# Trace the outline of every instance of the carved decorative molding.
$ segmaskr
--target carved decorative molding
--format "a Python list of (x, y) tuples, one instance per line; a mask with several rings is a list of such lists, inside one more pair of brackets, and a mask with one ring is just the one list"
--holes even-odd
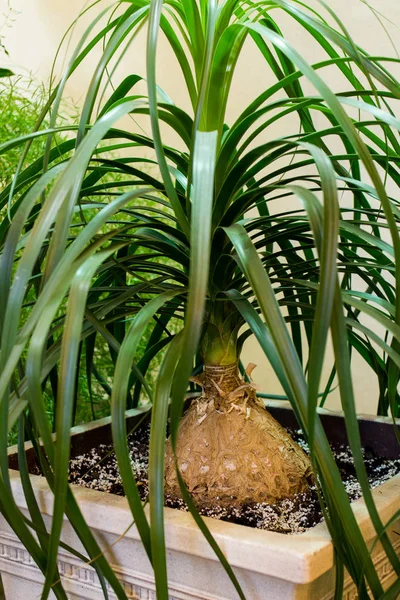
[[(81, 562), (69, 555), (61, 554), (58, 563), (58, 567), (60, 575), (63, 581), (76, 582), (82, 585), (98, 590), (101, 598), (102, 590), (99, 580), (95, 571), (92, 567)], [(25, 577), (29, 579), (29, 572), (32, 569), (39, 571), (33, 559), (17, 539), (0, 532), (0, 565), (6, 563), (16, 564), (29, 570)], [(122, 586), (129, 600), (156, 600), (156, 596), (153, 584), (135, 573), (124, 573), (123, 578), (119, 578)], [(184, 596), (177, 591), (180, 596), (170, 595), (168, 600), (182, 600), (182, 598), (187, 598), (191, 600), (198, 600), (199, 596), (184, 592)], [(111, 587), (107, 584), (108, 589), (111, 591)], [(171, 590), (173, 594), (176, 590)]]
[[(373, 556), (373, 561), (379, 578), (384, 588), (388, 581), (394, 576), (394, 572), (390, 562), (387, 557), (385, 552), (382, 551)], [(358, 600), (358, 594), (357, 589), (353, 581), (349, 578), (345, 583), (343, 593), (343, 600)], [(396, 553), (400, 553), (400, 539), (392, 544)], [(323, 600), (332, 600), (335, 594), (331, 593), (323, 597)]]

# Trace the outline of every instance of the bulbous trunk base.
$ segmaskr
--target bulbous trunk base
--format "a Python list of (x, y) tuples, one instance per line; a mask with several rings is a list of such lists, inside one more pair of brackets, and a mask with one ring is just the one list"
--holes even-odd
[[(265, 409), (258, 399), (252, 386), (244, 383), (239, 376), (236, 364), (228, 367), (206, 367), (201, 382), (204, 390), (202, 396), (191, 404), (180, 425), (177, 448), (178, 465), (185, 483), (198, 506), (240, 506), (261, 502), (272, 503), (306, 490), (312, 474), (309, 458), (281, 426)], [(166, 451), (165, 486), (167, 494), (174, 498), (180, 498), (180, 491), (175, 472), (175, 463), (170, 441), (167, 440)]]

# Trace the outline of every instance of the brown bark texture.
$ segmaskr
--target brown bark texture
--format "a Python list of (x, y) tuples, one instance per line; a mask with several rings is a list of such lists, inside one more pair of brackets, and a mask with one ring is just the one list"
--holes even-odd
[[(206, 366), (202, 375), (196, 380), (203, 388), (202, 396), (193, 401), (181, 421), (177, 446), (178, 466), (187, 487), (199, 507), (214, 506), (241, 506), (262, 502), (272, 504), (279, 500), (306, 490), (312, 477), (310, 460), (300, 447), (271, 415), (257, 397), (253, 385), (244, 382), (235, 364), (222, 367)], [(175, 461), (169, 439), (166, 446), (165, 484), (166, 494), (173, 498), (180, 498), (180, 491), (175, 471)]]

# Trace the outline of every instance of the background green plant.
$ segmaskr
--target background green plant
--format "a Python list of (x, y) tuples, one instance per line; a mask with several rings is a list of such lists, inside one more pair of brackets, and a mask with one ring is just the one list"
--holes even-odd
[[(163, 448), (169, 399), (171, 439), (174, 447), (190, 374), (201, 367), (201, 354), (215, 358), (223, 347), (239, 352), (246, 337), (254, 333), (273, 368), (309, 442), (323, 508), (336, 551), (337, 599), (342, 596), (344, 565), (359, 588), (359, 598), (395, 598), (400, 578), (385, 595), (352, 511), (316, 409), (333, 383), (320, 390), (324, 352), (331, 333), (335, 358), (331, 377), (337, 374), (346, 426), (358, 477), (373, 525), (393, 568), (400, 574), (400, 564), (374, 503), (364, 467), (352, 385), (351, 354), (357, 351), (378, 377), (380, 414), (398, 415), (400, 273), (399, 202), (393, 193), (400, 181), (397, 106), (400, 88), (393, 74), (398, 59), (370, 56), (355, 43), (342, 23), (322, 1), (325, 19), (295, 0), (264, 0), (253, 7), (240, 0), (226, 2), (134, 0), (116, 3), (117, 12), (101, 14), (86, 31), (63, 78), (48, 100), (48, 128), (38, 135), (47, 142), (42, 160), (21, 162), (16, 177), (0, 194), (0, 209), (10, 208), (1, 225), (0, 302), (1, 345), (0, 360), (0, 508), (45, 575), (44, 599), (52, 586), (57, 598), (65, 598), (57, 572), (56, 558), (64, 512), (83, 541), (88, 559), (100, 552), (68, 488), (69, 432), (75, 415), (80, 357), (85, 351), (88, 383), (96, 379), (111, 396), (114, 443), (129, 505), (155, 573), (158, 599), (168, 598), (163, 521)], [(42, 437), (46, 459), (42, 468), (57, 499), (50, 532), (45, 532), (32, 497), (28, 503), (33, 524), (43, 532), (38, 542), (22, 519), (9, 488), (6, 449), (7, 432), (18, 420), (21, 445), (25, 428), (33, 440)], [(150, 454), (150, 521), (145, 515), (132, 472), (126, 443), (124, 411), (137, 405), (151, 360), (167, 347), (154, 390), (148, 389), (152, 411)], [(235, 65), (247, 37), (254, 39), (275, 81), (243, 111), (234, 124), (224, 122)], [(57, 121), (65, 81), (99, 42), (104, 52), (92, 78), (78, 123), (60, 127)], [(157, 39), (161, 29), (170, 44), (186, 82), (192, 110), (185, 112), (156, 86)], [(134, 75), (106, 86), (144, 20), (148, 25), (146, 95), (141, 92), (142, 77)], [(311, 67), (285, 38), (279, 26), (281, 15), (295, 20), (325, 53), (325, 59)], [(242, 599), (240, 586), (180, 479), (182, 493), (197, 523), (219, 557)], [(53, 390), (57, 441), (53, 447), (43, 396), (44, 381)], [(126, 596), (104, 557), (94, 563), (102, 583), (106, 578), (119, 599)], [(119, 129), (120, 119), (129, 114), (150, 119), (152, 135), (135, 128)], [(108, 347), (114, 370), (112, 390), (97, 366)], [(173, 129), (185, 150), (163, 144), (160, 123)], [(297, 117), (292, 132), (279, 138), (270, 134), (273, 124), (286, 123), (288, 116)], [(334, 94), (327, 84), (332, 67), (341, 74), (343, 89)], [(1, 144), (0, 153), (31, 143), (35, 134)], [(282, 211), (279, 203), (285, 198), (297, 198), (298, 208)], [(54, 134), (69, 131), (66, 140), (56, 144)], [(386, 332), (381, 336), (370, 324), (370, 318)], [(29, 496), (29, 478), (24, 475), (25, 493)], [(307, 93), (306, 80), (316, 91)], [(169, 325), (183, 320), (184, 328)]]
[[(0, 82), (0, 95), (1, 109), (0, 132), (1, 140), (6, 141), (30, 133), (35, 127), (46, 100), (46, 91), (43, 85), (39, 85), (27, 78), (17, 77), (4, 77)], [(21, 148), (14, 148), (2, 154), (0, 158), (0, 182), (2, 190), (9, 185), (16, 172), (21, 155)], [(37, 139), (32, 145), (28, 160), (33, 161), (43, 156), (46, 142), (42, 139)]]

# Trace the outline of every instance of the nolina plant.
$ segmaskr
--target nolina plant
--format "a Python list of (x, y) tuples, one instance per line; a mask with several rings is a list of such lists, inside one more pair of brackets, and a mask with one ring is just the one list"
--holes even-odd
[[(0, 302), (1, 345), (0, 364), (0, 510), (45, 574), (43, 600), (52, 588), (58, 598), (66, 598), (56, 569), (63, 515), (68, 516), (96, 569), (104, 590), (106, 579), (120, 600), (126, 596), (83, 519), (68, 485), (69, 434), (74, 406), (76, 376), (82, 344), (91, 357), (89, 373), (96, 372), (93, 350), (97, 339), (106, 339), (115, 368), (112, 396), (112, 426), (114, 443), (126, 496), (145, 549), (154, 568), (158, 599), (168, 597), (163, 520), (165, 437), (168, 413), (170, 417), (166, 478), (167, 490), (181, 495), (224, 566), (240, 597), (244, 597), (234, 574), (197, 511), (196, 503), (210, 502), (232, 472), (227, 492), (238, 503), (260, 493), (269, 499), (306, 485), (312, 469), (336, 552), (336, 598), (342, 598), (344, 566), (358, 586), (359, 598), (396, 598), (400, 579), (385, 594), (346, 494), (317, 412), (323, 362), (329, 333), (333, 339), (334, 363), (324, 398), (337, 374), (345, 420), (358, 478), (374, 528), (395, 571), (400, 575), (400, 563), (373, 501), (363, 461), (352, 386), (351, 353), (359, 353), (379, 380), (379, 414), (398, 415), (400, 242), (398, 200), (388, 194), (389, 182), (399, 183), (398, 120), (395, 115), (400, 88), (390, 69), (398, 60), (368, 55), (350, 36), (341, 20), (321, 1), (326, 19), (296, 0), (226, 1), (200, 0), (131, 0), (118, 3), (101, 29), (107, 11), (97, 16), (77, 47), (65, 74), (49, 99), (50, 127), (2, 144), (1, 151), (24, 144), (22, 162), (35, 136), (46, 136), (45, 157), (18, 171), (13, 183), (0, 196), (9, 213), (1, 225)], [(242, 344), (254, 333), (290, 401), (310, 448), (310, 462), (285, 438), (295, 458), (291, 464), (274, 450), (282, 481), (265, 478), (257, 486), (241, 440), (228, 467), (214, 461), (201, 444), (232, 423), (233, 431), (245, 425), (249, 444), (263, 449), (274, 425), (262, 411), (248, 373), (238, 371)], [(21, 451), (25, 429), (35, 442), (42, 437), (41, 467), (56, 498), (50, 531), (46, 530), (31, 490), (22, 451), (20, 467), (31, 520), (23, 520), (11, 494), (7, 468), (6, 434), (18, 419)], [(124, 415), (126, 406), (135, 406), (152, 358), (165, 350), (151, 404), (149, 521), (146, 516), (131, 469), (126, 441)], [(226, 123), (225, 114), (236, 64), (247, 38), (252, 38), (275, 80), (242, 111), (234, 123)], [(79, 124), (68, 140), (52, 149), (56, 119), (66, 80), (100, 42), (104, 48), (88, 89)], [(161, 31), (173, 50), (187, 87), (192, 109), (187, 113), (156, 85), (157, 40)], [(145, 94), (138, 91), (142, 76), (132, 74), (108, 91), (108, 85), (132, 38), (147, 23)], [(301, 38), (295, 48), (278, 26), (282, 12), (322, 49), (322, 60), (311, 66), (301, 54)], [(43, 385), (50, 375), (56, 380), (56, 441), (54, 446), (42, 399)], [(148, 115), (152, 134), (117, 128), (117, 120), (126, 115)], [(180, 426), (189, 379), (203, 387), (202, 399), (190, 409)], [(161, 122), (178, 134), (183, 149), (163, 144)], [(184, 441), (189, 437), (206, 459), (202, 473)], [(272, 138), (271, 126), (285, 122), (295, 123), (291, 134)], [(140, 339), (149, 325), (153, 329), (142, 358), (133, 361)], [(340, 93), (332, 93), (325, 75), (335, 69), (340, 75)], [(299, 208), (286, 211), (282, 200), (296, 197)], [(182, 321), (182, 329), (174, 335), (168, 328), (172, 318)], [(371, 319), (387, 332), (382, 336), (374, 331)], [(305, 93), (303, 83), (312, 83), (315, 93)], [(124, 158), (111, 158), (117, 148)]]

